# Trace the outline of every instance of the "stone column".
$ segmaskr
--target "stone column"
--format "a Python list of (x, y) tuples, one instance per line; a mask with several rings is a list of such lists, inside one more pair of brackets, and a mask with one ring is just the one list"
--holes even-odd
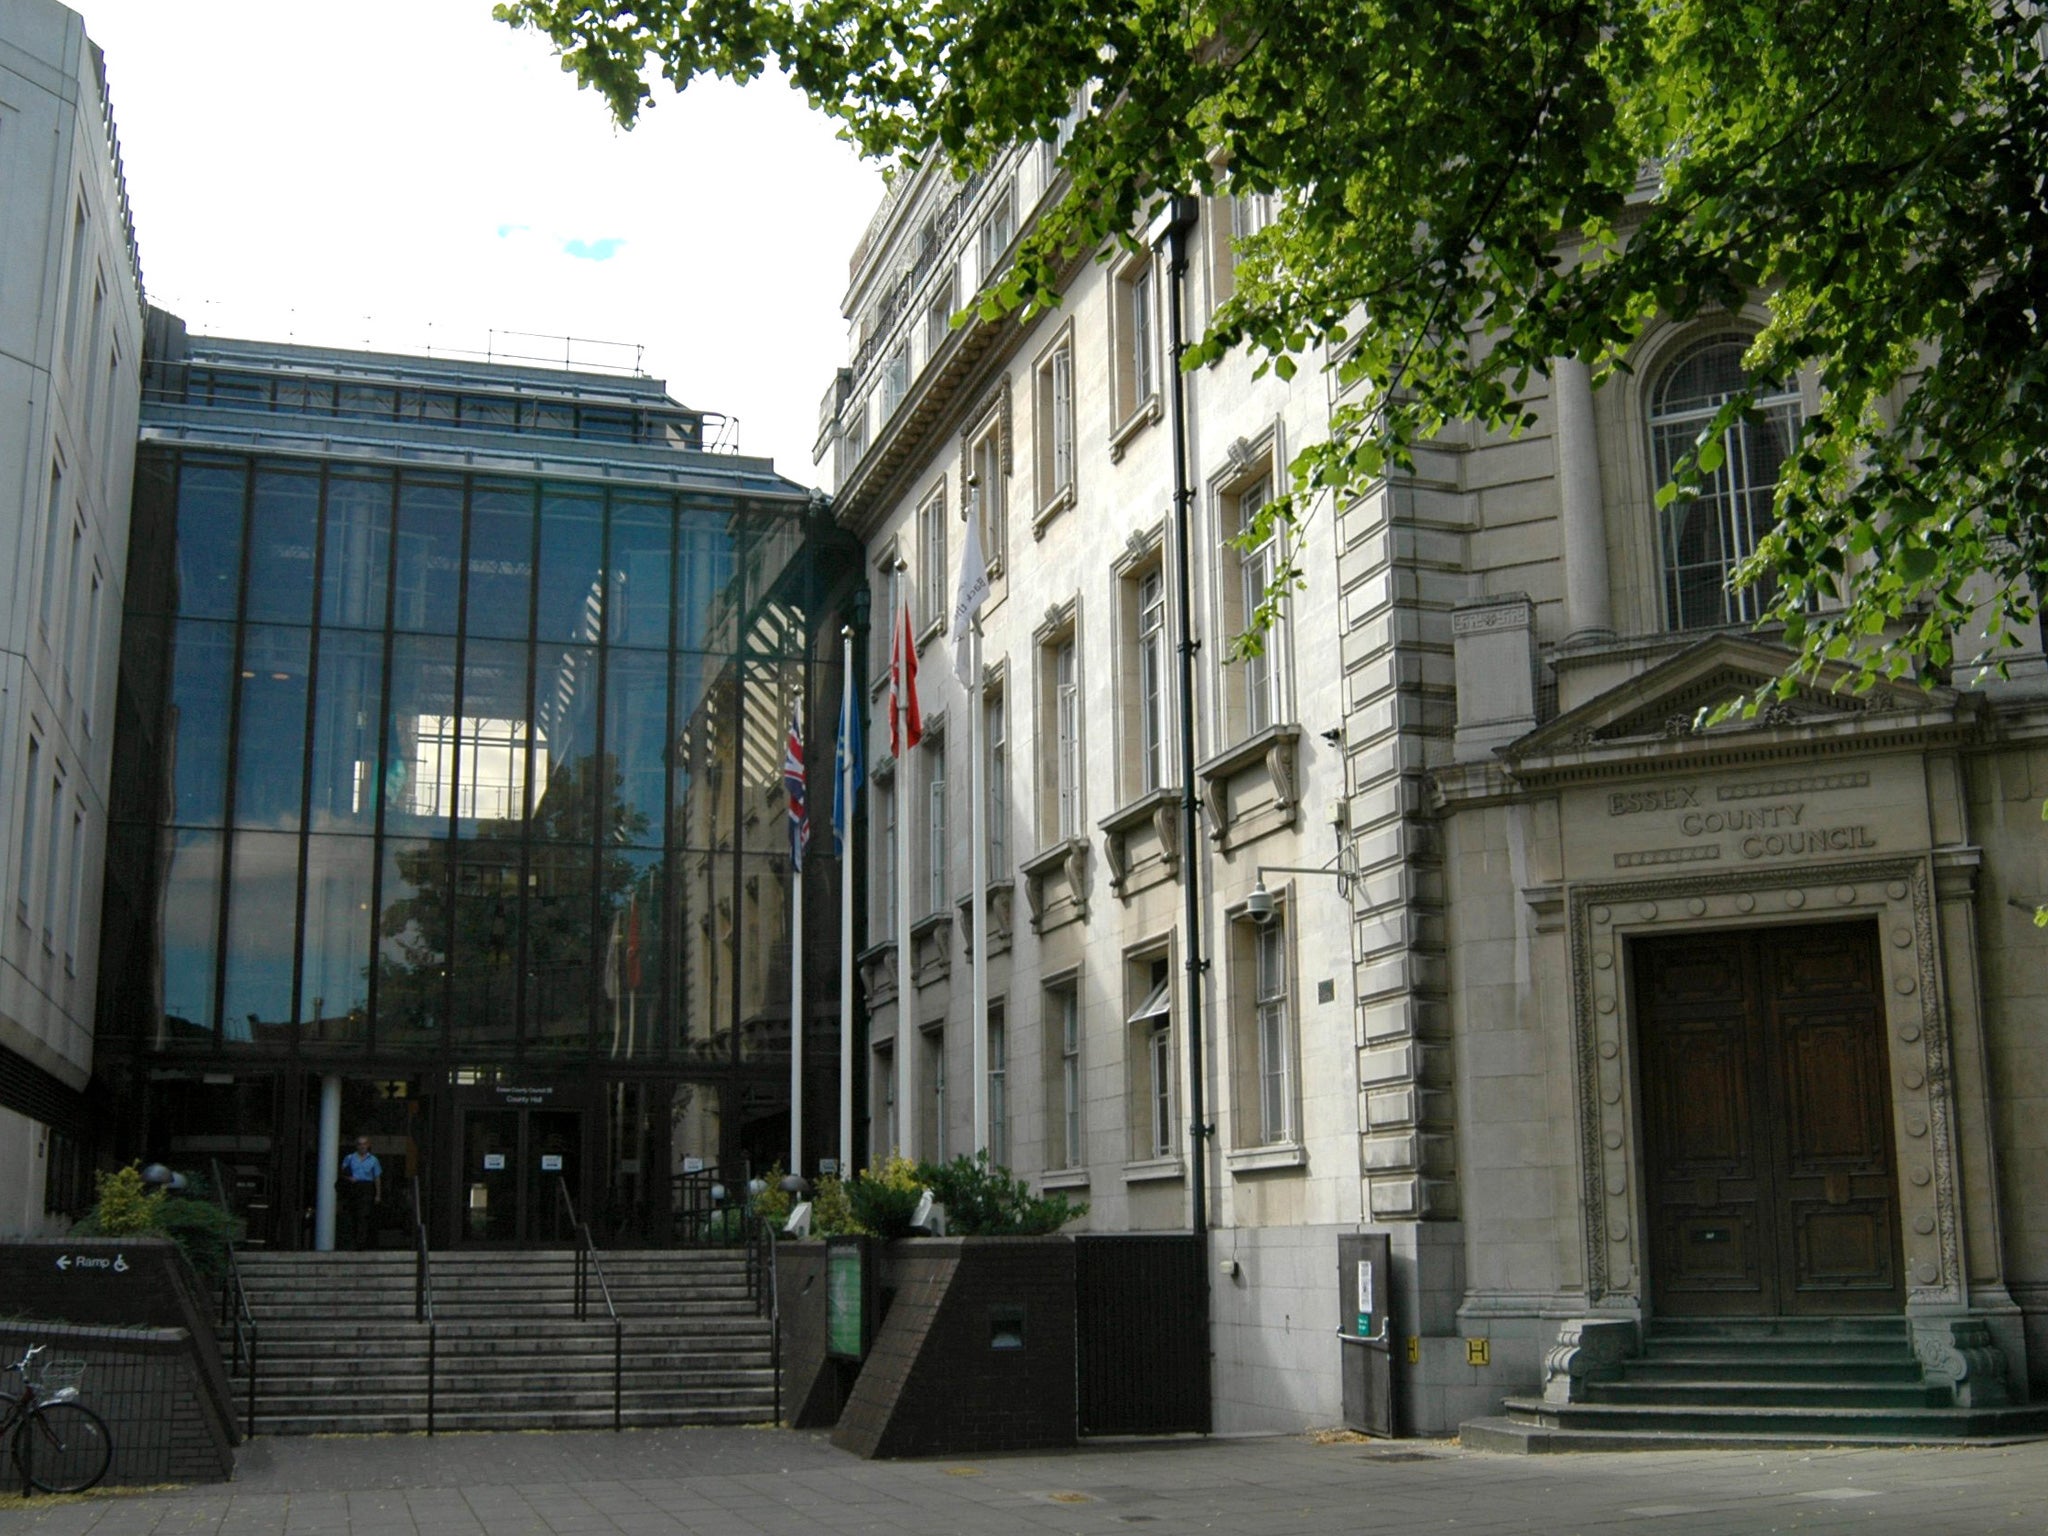
[(1567, 645), (1610, 638), (1613, 631), (1602, 491), (1589, 369), (1575, 358), (1552, 359), (1551, 375), (1556, 421), (1556, 443), (1564, 566)]
[(330, 1253), (335, 1247), (337, 1184), (339, 1176), (341, 1125), (341, 1078), (335, 1074), (326, 1074), (321, 1079), (315, 1199), (315, 1250)]

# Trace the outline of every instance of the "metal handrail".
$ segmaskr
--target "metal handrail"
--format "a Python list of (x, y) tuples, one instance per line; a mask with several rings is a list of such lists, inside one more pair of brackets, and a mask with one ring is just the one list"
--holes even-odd
[(258, 1329), (249, 1304), (245, 1285), (240, 1273), (232, 1230), (233, 1212), (227, 1197), (224, 1171), (216, 1157), (211, 1160), (215, 1200), (230, 1223), (227, 1245), (227, 1267), (221, 1278), (220, 1313), (219, 1321), (222, 1326), (232, 1325), (232, 1370), (242, 1371), (246, 1347), (245, 1410), (244, 1436), (249, 1439), (255, 1435), (255, 1410), (257, 1391)]
[(766, 1287), (769, 1319), (771, 1324), (771, 1368), (773, 1384), (773, 1423), (781, 1425), (782, 1385), (779, 1291), (779, 1264), (776, 1223), (756, 1216), (754, 1223), (766, 1234)]
[(429, 1246), (418, 1175), (414, 1173), (410, 1180), (414, 1220), (415, 1256), (415, 1321), (426, 1325), (427, 1333), (427, 1435), (434, 1436), (436, 1429), (438, 1332), (435, 1314)]
[(574, 1202), (568, 1191), (566, 1178), (558, 1176), (556, 1186), (559, 1202), (566, 1211), (576, 1246), (575, 1290), (574, 1295), (575, 1315), (578, 1321), (588, 1321), (591, 1274), (595, 1276), (614, 1333), (614, 1430), (619, 1433), (623, 1426), (623, 1325), (615, 1306), (590, 1228), (578, 1218)]

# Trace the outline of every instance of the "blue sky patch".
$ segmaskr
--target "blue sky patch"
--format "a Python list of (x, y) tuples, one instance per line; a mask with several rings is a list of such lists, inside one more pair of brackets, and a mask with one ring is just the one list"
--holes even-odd
[(602, 262), (611, 259), (625, 242), (621, 237), (606, 237), (591, 241), (571, 239), (565, 242), (563, 248), (568, 255), (576, 258)]

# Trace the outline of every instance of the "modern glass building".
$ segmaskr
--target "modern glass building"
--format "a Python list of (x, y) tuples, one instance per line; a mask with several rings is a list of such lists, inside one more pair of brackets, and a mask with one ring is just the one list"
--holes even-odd
[[(840, 644), (860, 561), (807, 490), (720, 446), (721, 420), (679, 405), (648, 378), (189, 338), (172, 317), (154, 314), (145, 384), (119, 699), (98, 1048), (132, 1154), (224, 1165), (264, 1242), (312, 1244), (324, 1153), (340, 1136), (370, 1135), (389, 1175), (419, 1178), (435, 1241), (541, 1241), (557, 1233), (563, 1183), (604, 1241), (665, 1241), (701, 1186), (764, 1166), (789, 1144), (791, 856), (780, 769), (792, 718), (830, 762)], [(835, 877), (805, 880), (819, 1065), (806, 1143), (836, 1141), (836, 870), (827, 836), (812, 853)]]

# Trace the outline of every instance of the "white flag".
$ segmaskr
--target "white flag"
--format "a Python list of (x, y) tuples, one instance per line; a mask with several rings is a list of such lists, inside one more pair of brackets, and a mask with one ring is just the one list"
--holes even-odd
[(971, 507), (967, 519), (960, 572), (951, 622), (955, 638), (955, 670), (963, 685), (972, 688), (976, 680), (970, 676), (969, 632), (972, 620), (990, 593), (989, 577), (981, 546), (978, 510)]

